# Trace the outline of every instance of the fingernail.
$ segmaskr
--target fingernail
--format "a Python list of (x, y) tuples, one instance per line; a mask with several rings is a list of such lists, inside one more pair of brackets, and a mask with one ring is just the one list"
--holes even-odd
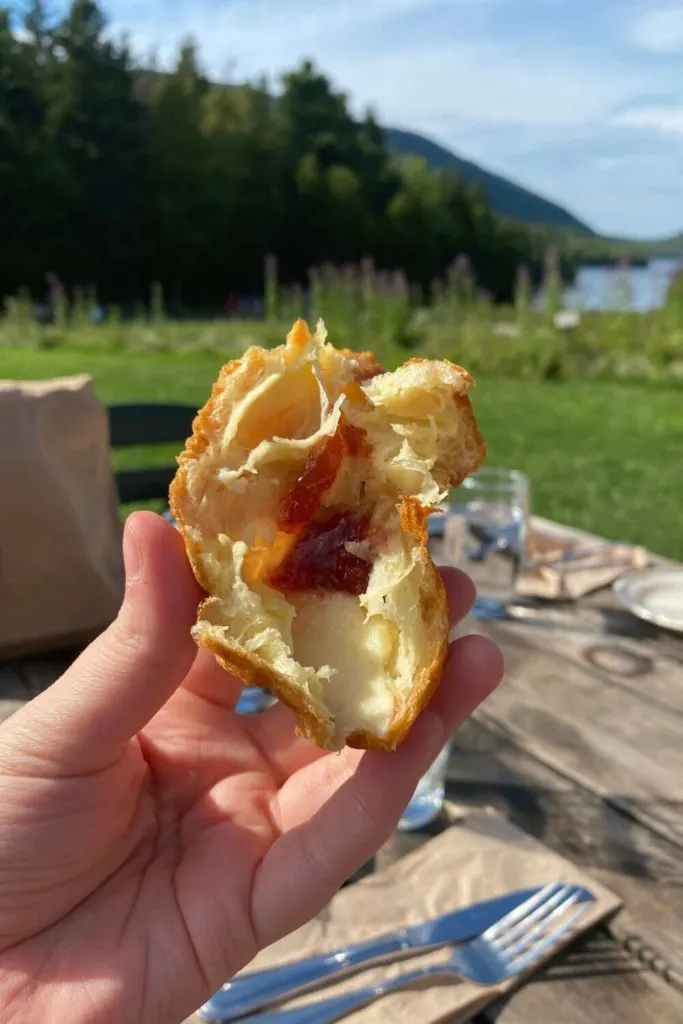
[(130, 586), (141, 574), (143, 562), (143, 555), (138, 537), (136, 532), (127, 522), (124, 529), (123, 546), (123, 554), (126, 579), (126, 586)]

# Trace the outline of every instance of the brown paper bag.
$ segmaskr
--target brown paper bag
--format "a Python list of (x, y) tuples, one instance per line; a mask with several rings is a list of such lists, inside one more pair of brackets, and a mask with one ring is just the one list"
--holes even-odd
[[(596, 899), (574, 928), (550, 954), (618, 910), (621, 900), (573, 863), (561, 857), (492, 810), (448, 806), (449, 816), (458, 823), (389, 867), (342, 890), (314, 920), (262, 952), (246, 970), (265, 968), (366, 940), (405, 925), (415, 923), (515, 889), (537, 886), (558, 880), (586, 886)], [(485, 988), (447, 976), (439, 976), (397, 991), (343, 1018), (350, 1024), (458, 1024), (470, 1020), (488, 1004), (515, 989), (516, 979)], [(281, 1006), (291, 1008), (387, 979), (420, 965), (444, 963), (450, 956), (448, 947), (409, 959), (397, 959), (387, 965), (361, 971)], [(196, 1014), (187, 1024), (199, 1023)]]
[(85, 375), (47, 381), (27, 382), (0, 380), (0, 657), (6, 657), (65, 648), (87, 642), (113, 620), (123, 595), (123, 572), (121, 554), (121, 527), (110, 460), (107, 410), (95, 396), (91, 378)]

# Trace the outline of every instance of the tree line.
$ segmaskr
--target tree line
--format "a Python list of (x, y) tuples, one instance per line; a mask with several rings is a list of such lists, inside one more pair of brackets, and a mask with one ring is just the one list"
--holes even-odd
[(273, 92), (264, 80), (236, 86), (214, 85), (202, 71), (199, 52), (191, 42), (183, 44), (171, 71), (138, 66), (126, 41), (113, 39), (96, 0), (75, 0), (63, 18), (51, 22), (41, 0), (34, 0), (21, 22), (0, 7), (0, 297), (25, 287), (38, 298), (56, 275), (67, 289), (94, 286), (101, 302), (132, 303), (149, 295), (152, 282), (158, 282), (172, 308), (218, 307), (231, 295), (256, 294), (262, 290), (264, 258), (275, 254), (281, 281), (305, 285), (311, 266), (352, 263), (370, 256), (378, 267), (402, 269), (410, 281), (427, 288), (462, 254), (466, 254), (479, 284), (497, 300), (509, 299), (520, 264), (537, 273), (543, 256), (538, 233), (494, 217), (480, 189), (464, 186), (456, 172), (431, 170), (417, 158), (399, 159), (388, 150), (372, 112), (354, 118), (345, 97), (309, 61), (284, 75)]

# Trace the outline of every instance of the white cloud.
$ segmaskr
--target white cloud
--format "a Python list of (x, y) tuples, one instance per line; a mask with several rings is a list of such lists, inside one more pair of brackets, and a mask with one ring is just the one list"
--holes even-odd
[(664, 6), (645, 8), (636, 17), (631, 27), (631, 38), (641, 47), (651, 52), (661, 54), (673, 54), (683, 52), (683, 4), (674, 2)]
[(629, 82), (625, 74), (584, 66), (579, 75), (572, 60), (560, 54), (534, 55), (533, 60), (484, 42), (474, 45), (450, 42), (427, 47), (352, 59), (340, 56), (332, 63), (337, 76), (356, 83), (356, 87), (373, 98), (383, 116), (406, 126), (419, 126), (446, 118), (486, 124), (561, 127), (577, 126), (606, 116), (607, 111), (622, 99)]
[[(683, 51), (683, 0), (608, 0), (637, 48), (625, 51), (613, 26), (609, 36), (600, 34), (605, 18), (596, 21), (594, 38), (587, 39), (590, 18), (578, 28), (566, 22), (567, 0), (543, 0), (546, 21), (538, 22), (539, 0), (109, 0), (115, 30), (126, 29), (138, 54), (144, 55), (155, 49), (163, 64), (172, 60), (181, 39), (190, 35), (198, 41), (202, 65), (209, 75), (241, 81), (265, 74), (271, 77), (309, 57), (350, 96), (356, 111), (371, 103), (383, 123), (424, 132), (461, 154), (567, 204), (590, 223), (615, 233), (665, 234), (681, 227), (670, 219), (681, 206), (681, 188), (677, 167), (679, 141), (683, 136), (683, 107), (678, 106), (680, 68), (672, 61), (649, 56)], [(650, 158), (646, 176), (630, 151)], [(656, 183), (643, 204), (643, 180)], [(605, 139), (612, 137), (621, 149), (610, 152)]]
[(683, 137), (683, 106), (669, 105), (644, 107), (625, 112), (614, 119), (614, 124), (620, 127), (626, 127), (653, 131), (666, 136)]
[(597, 157), (594, 162), (594, 165), (597, 170), (602, 171), (609, 172), (620, 169), (627, 165), (629, 161), (629, 157), (611, 156), (605, 156), (601, 157)]
[(113, 28), (127, 30), (137, 51), (146, 52), (155, 47), (162, 60), (169, 60), (176, 50), (179, 40), (190, 35), (196, 39), (208, 69), (215, 74), (220, 73), (228, 59), (235, 61), (237, 75), (247, 76), (289, 68), (303, 57), (308, 55), (323, 64), (323, 58), (347, 45), (354, 34), (366, 33), (368, 41), (382, 47), (382, 26), (399, 16), (417, 12), (425, 16), (444, 8), (475, 6), (497, 0), (323, 0), (189, 0), (112, 0)]
[[(154, 45), (163, 64), (172, 58), (181, 37), (191, 34), (199, 43), (202, 62), (209, 74), (224, 76), (229, 65), (235, 79), (252, 78), (263, 73), (273, 75), (309, 56), (351, 96), (357, 109), (371, 103), (385, 121), (418, 130), (428, 130), (445, 117), (453, 127), (457, 122), (558, 127), (570, 127), (605, 117), (610, 108), (623, 100), (632, 86), (626, 69), (583, 64), (579, 74), (573, 53), (535, 51), (491, 42), (484, 32), (462, 34), (455, 6), (481, 9), (482, 0), (236, 0), (147, 0), (116, 11), (119, 26), (127, 28), (136, 51), (146, 54)], [(386, 33), (396, 15), (414, 11), (424, 12), (423, 22), (432, 27), (432, 39), (420, 42)], [(508, 6), (500, 0), (485, 0), (496, 11)]]

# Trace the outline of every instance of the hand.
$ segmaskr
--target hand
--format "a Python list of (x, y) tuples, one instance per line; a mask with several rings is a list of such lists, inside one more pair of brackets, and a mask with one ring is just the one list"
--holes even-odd
[[(441, 689), (396, 753), (345, 751), (328, 755), (294, 734), (292, 714), (280, 704), (253, 718), (233, 712), (242, 686), (203, 651), (197, 652), (189, 633), (200, 597), (177, 531), (152, 513), (137, 513), (128, 519), (124, 540), (127, 592), (116, 620), (53, 685), (0, 727), (0, 1021), (27, 1024), (168, 1024), (181, 1021), (266, 946), (320, 912), (341, 885), (390, 835), (418, 780), (448, 736), (494, 688), (503, 672), (496, 646), (479, 636), (457, 640), (451, 647)], [(474, 598), (472, 584), (458, 572), (445, 572), (453, 622), (463, 617)]]

